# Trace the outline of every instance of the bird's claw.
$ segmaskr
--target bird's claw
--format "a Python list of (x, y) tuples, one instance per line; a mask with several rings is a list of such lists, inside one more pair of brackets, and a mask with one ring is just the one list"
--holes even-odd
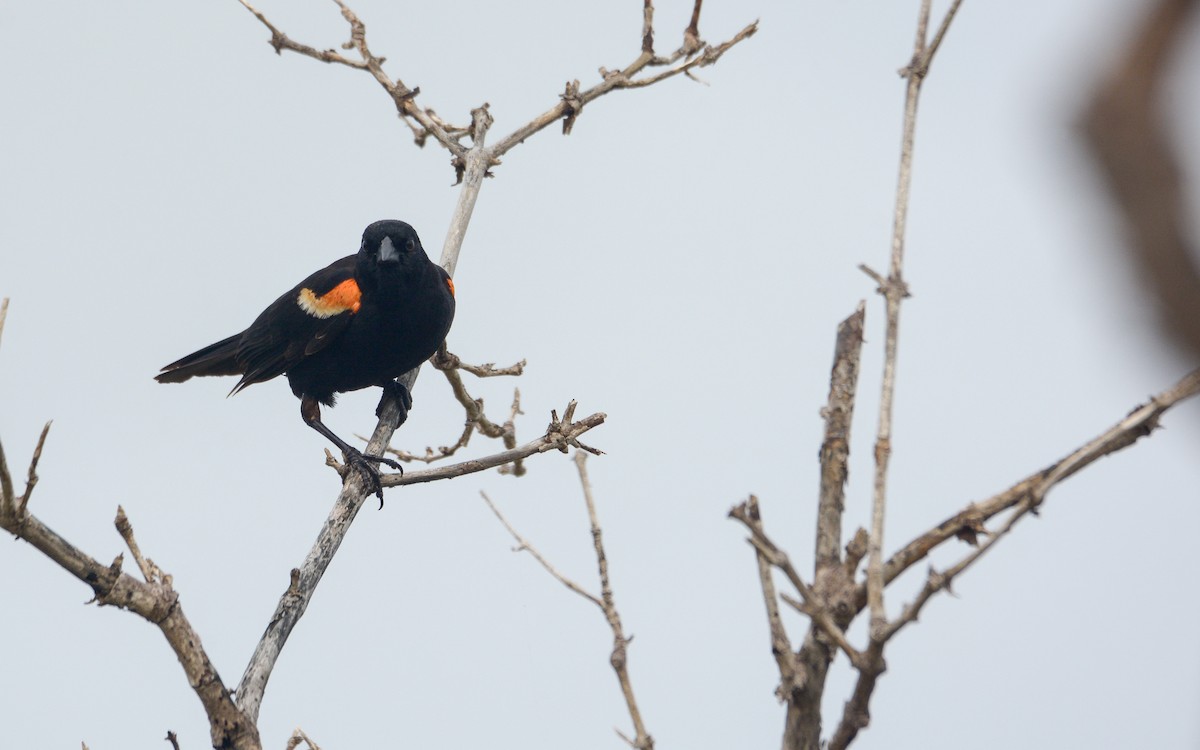
[(411, 394), (406, 386), (398, 380), (387, 382), (381, 386), (385, 394), (376, 409), (376, 417), (380, 418), (382, 414), (383, 408), (387, 395), (391, 395), (397, 400), (400, 413), (398, 424), (402, 424), (406, 421), (407, 415), (413, 403)]
[(363, 478), (369, 492), (375, 494), (380, 502), (380, 509), (382, 509), (384, 500), (382, 490), (381, 475), (378, 468), (372, 464), (384, 464), (399, 471), (403, 475), (403, 467), (397, 462), (389, 458), (364, 454), (358, 450), (352, 449), (343, 453), (346, 466), (357, 470)]

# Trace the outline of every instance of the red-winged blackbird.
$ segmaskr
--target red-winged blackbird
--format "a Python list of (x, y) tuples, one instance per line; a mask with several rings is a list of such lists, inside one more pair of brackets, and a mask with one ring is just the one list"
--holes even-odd
[(364, 454), (336, 436), (321, 420), (320, 405), (333, 406), (336, 394), (378, 385), (398, 398), (403, 424), (412, 398), (403, 384), (394, 380), (432, 356), (447, 336), (455, 313), (454, 285), (447, 271), (429, 260), (413, 227), (401, 221), (385, 220), (367, 226), (358, 253), (341, 259), (313, 274), (269, 305), (247, 329), (163, 367), (156, 380), (163, 383), (183, 382), (194, 376), (241, 375), (230, 396), (248, 386), (286, 374), (294, 394), (300, 399), (303, 421), (335, 444), (343, 453), (347, 465), (360, 470), (382, 502), (382, 491), (378, 470), (370, 463), (383, 463), (400, 470), (401, 466), (390, 459)]

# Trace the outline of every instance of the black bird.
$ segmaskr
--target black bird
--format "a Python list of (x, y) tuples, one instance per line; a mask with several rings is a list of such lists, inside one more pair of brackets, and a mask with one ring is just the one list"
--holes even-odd
[(429, 260), (413, 227), (401, 221), (383, 220), (366, 227), (358, 254), (345, 257), (314, 273), (269, 305), (247, 329), (165, 366), (155, 380), (164, 383), (183, 382), (195, 376), (241, 375), (230, 395), (285, 373), (295, 395), (301, 399), (301, 414), (305, 422), (340, 448), (347, 465), (359, 469), (382, 502), (382, 488), (376, 462), (403, 470), (394, 460), (364, 454), (341, 439), (321, 421), (320, 405), (333, 406), (336, 394), (378, 385), (398, 398), (402, 424), (412, 403), (407, 388), (395, 379), (430, 358), (445, 340), (455, 313), (454, 284), (446, 270)]

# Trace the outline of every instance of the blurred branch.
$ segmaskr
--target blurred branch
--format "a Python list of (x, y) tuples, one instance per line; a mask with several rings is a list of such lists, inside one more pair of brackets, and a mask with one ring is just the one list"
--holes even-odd
[(1148, 293), (1158, 305), (1165, 330), (1176, 343), (1191, 352), (1192, 357), (1200, 356), (1200, 255), (1191, 230), (1190, 218), (1194, 213), (1185, 196), (1185, 179), (1166, 124), (1162, 94), (1173, 59), (1188, 37), (1198, 0), (1161, 0), (1151, 7), (1137, 34), (1113, 70), (1097, 88), (1083, 116), (1084, 133), (1113, 199), (1124, 215), (1128, 231), (1128, 249), (1149, 289)]

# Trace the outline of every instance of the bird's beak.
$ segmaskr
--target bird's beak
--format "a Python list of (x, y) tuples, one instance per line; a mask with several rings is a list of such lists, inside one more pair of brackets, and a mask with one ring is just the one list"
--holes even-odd
[(399, 260), (399, 253), (393, 244), (390, 238), (385, 236), (381, 242), (379, 252), (379, 262), (394, 262)]

